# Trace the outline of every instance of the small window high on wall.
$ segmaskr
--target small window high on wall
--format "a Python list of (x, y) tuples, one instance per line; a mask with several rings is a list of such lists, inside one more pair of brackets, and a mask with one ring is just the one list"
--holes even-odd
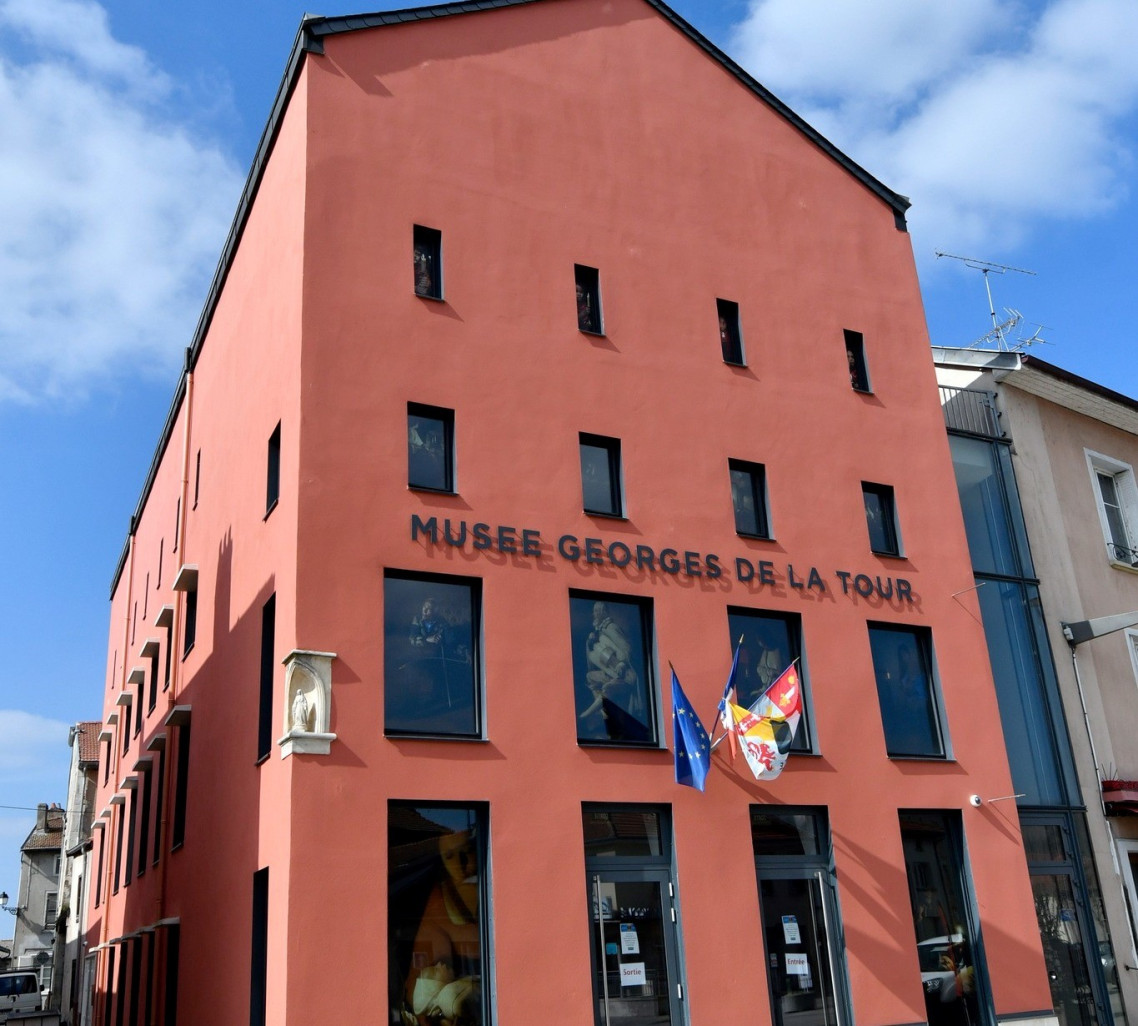
[(415, 224), (413, 231), (413, 269), (415, 294), (421, 297), (442, 300), (441, 231)]

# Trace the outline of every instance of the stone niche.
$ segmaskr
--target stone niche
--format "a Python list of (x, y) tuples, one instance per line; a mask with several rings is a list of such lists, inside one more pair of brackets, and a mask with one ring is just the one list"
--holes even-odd
[(336, 735), (330, 731), (332, 662), (336, 657), (335, 653), (301, 650), (293, 650), (282, 660), (286, 668), (283, 719), (284, 735), (278, 740), (282, 759), (294, 754), (329, 754)]

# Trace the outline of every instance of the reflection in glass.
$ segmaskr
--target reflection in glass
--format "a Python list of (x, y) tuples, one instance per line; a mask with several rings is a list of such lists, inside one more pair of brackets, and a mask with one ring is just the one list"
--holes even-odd
[(408, 404), (408, 483), (410, 487), (442, 491), (453, 491), (453, 411)]
[[(672, 1022), (666, 932), (672, 928), (670, 917), (665, 918), (663, 887), (657, 880), (615, 880), (598, 873), (591, 882), (592, 927), (590, 931), (597, 1023), (601, 1026), (666, 1026)], [(597, 956), (603, 938), (604, 954)]]
[(477, 637), (479, 618), (480, 582), (455, 577), (398, 575), (390, 572), (384, 579), (384, 678), (385, 730), (389, 733), (417, 733), (437, 735), (479, 736), (479, 719)]
[(570, 597), (571, 634), (573, 651), (574, 685), (578, 727), (577, 735), (580, 742), (615, 742), (635, 744), (654, 744), (656, 740), (654, 727), (653, 686), (649, 668), (649, 606), (644, 602), (607, 595), (575, 594)]
[[(736, 680), (738, 705), (750, 708), (788, 666), (800, 656), (801, 621), (797, 615), (744, 609), (731, 607), (727, 610), (732, 651), (742, 637)], [(810, 730), (806, 715), (807, 707), (803, 702), (803, 714), (789, 750), (797, 752), (811, 750)]]
[(410, 1026), (478, 1026), (486, 1020), (483, 993), (485, 812), (481, 807), (451, 806), (416, 806), (392, 802), (388, 809), (388, 926), (390, 1022)]
[(765, 538), (769, 536), (765, 504), (765, 470), (762, 465), (736, 460), (729, 460), (730, 478), (736, 530), (738, 534)]
[(809, 856), (820, 857), (828, 854), (822, 850), (819, 832), (828, 833), (824, 813), (811, 812), (774, 811), (767, 807), (751, 806), (751, 825), (753, 846), (756, 857), (773, 856)]
[(605, 858), (655, 858), (664, 854), (664, 839), (660, 813), (641, 809), (619, 808), (588, 809), (583, 810), (583, 830), (586, 856)]
[(931, 666), (927, 634), (920, 631), (872, 624), (869, 629), (872, 655), (887, 749), (889, 756), (909, 756), (942, 757), (944, 750), (939, 728), (931, 681)]
[(979, 1000), (979, 990), (985, 986), (982, 970), (978, 973), (976, 939), (973, 935), (964, 892), (964, 870), (958, 822), (950, 822), (950, 814), (901, 811), (900, 822), (919, 964), (929, 1026), (987, 1026), (990, 1022), (988, 1002)]
[(1095, 1026), (1097, 1019), (1087, 967), (1087, 957), (1078, 923), (1074, 890), (1070, 876), (1063, 874), (1040, 874), (1032, 873), (1031, 883), (1054, 1007), (1061, 1026)]
[(893, 489), (889, 486), (863, 483), (863, 499), (872, 552), (896, 555), (900, 552), (897, 539)]
[(622, 513), (620, 478), (620, 445), (617, 439), (581, 434), (580, 439), (580, 459), (582, 479), (583, 507), (586, 512), (618, 517)]

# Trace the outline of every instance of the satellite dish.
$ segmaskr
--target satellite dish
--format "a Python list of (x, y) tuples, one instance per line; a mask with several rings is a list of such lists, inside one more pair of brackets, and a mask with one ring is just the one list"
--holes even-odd
[(44, 950), (40, 950), (34, 957), (34, 960), (37, 965), (41, 966), (45, 965), (51, 961), (51, 957), (50, 953)]

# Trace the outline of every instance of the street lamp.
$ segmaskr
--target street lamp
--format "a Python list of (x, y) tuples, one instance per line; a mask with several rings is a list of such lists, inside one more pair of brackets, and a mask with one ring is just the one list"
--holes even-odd
[(9, 913), (18, 916), (18, 914), (26, 909), (19, 907), (10, 907), (8, 904), (9, 897), (7, 892), (0, 892), (0, 908)]

